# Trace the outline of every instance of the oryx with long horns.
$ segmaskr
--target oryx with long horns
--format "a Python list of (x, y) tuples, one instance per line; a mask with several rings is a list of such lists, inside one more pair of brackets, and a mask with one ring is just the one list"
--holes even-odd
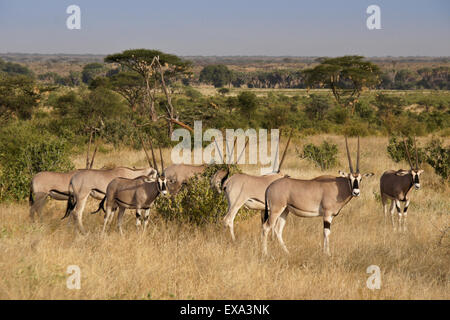
[[(404, 138), (403, 137), (403, 142), (410, 167), (410, 170), (389, 170), (384, 172), (380, 179), (380, 193), (383, 207), (384, 217), (386, 220), (387, 212), (388, 200), (391, 200), (391, 205), (390, 209), (392, 225), (395, 231), (397, 230), (394, 217), (395, 213), (395, 208), (397, 209), (398, 217), (398, 225), (399, 231), (406, 231), (407, 227), (407, 212), (410, 201), (408, 193), (413, 186), (417, 191), (420, 187), (420, 182), (419, 178), (423, 171), (419, 168), (417, 147), (415, 138), (414, 136), (415, 158), (415, 167), (413, 167), (408, 147)], [(400, 202), (404, 202), (403, 214), (401, 209)]]
[(69, 196), (65, 215), (62, 220), (72, 214), (73, 219), (76, 220), (77, 226), (80, 232), (84, 234), (85, 230), (82, 223), (82, 216), (88, 197), (90, 196), (98, 200), (102, 200), (104, 198), (108, 184), (115, 178), (120, 177), (132, 179), (142, 176), (146, 176), (150, 178), (156, 178), (157, 170), (152, 167), (146, 151), (147, 160), (149, 163), (150, 168), (138, 169), (134, 169), (125, 167), (121, 167), (105, 170), (95, 170), (91, 169), (85, 170), (81, 170), (73, 175), (69, 184)]
[[(249, 209), (261, 211), (261, 216), (263, 219), (265, 206), (264, 202), (265, 198), (265, 192), (268, 186), (274, 181), (283, 177), (280, 171), (285, 158), (292, 135), (292, 129), (277, 170), (274, 172), (266, 175), (260, 176), (251, 175), (243, 173), (237, 173), (229, 177), (230, 167), (228, 166), (227, 170), (220, 170), (212, 177), (211, 182), (212, 186), (216, 188), (219, 193), (224, 192), (228, 203), (228, 209), (223, 221), (224, 225), (229, 228), (233, 242), (235, 240), (234, 227), (234, 220), (240, 208), (244, 206)], [(243, 152), (245, 151), (245, 144)]]
[(348, 147), (347, 138), (345, 140), (350, 173), (339, 171), (340, 176), (338, 177), (327, 175), (317, 177), (311, 180), (304, 180), (285, 177), (275, 181), (267, 188), (265, 202), (265, 214), (262, 226), (263, 244), (263, 252), (267, 255), (267, 236), (269, 231), (276, 226), (275, 231), (280, 244), (286, 253), (288, 251), (282, 239), (282, 233), (289, 212), (300, 217), (315, 217), (322, 216), (324, 225), (324, 252), (330, 256), (329, 242), (329, 238), (332, 220), (351, 199), (360, 195), (360, 185), (363, 177), (368, 177), (373, 175), (373, 173), (361, 174), (359, 168), (360, 152), (358, 136), (358, 147), (356, 165), (356, 172), (353, 168), (351, 159)]
[(157, 174), (155, 180), (146, 176), (141, 176), (133, 179), (121, 178), (115, 178), (108, 184), (105, 196), (101, 202), (98, 209), (94, 213), (99, 212), (102, 208), (105, 212), (105, 216), (102, 234), (104, 234), (108, 224), (112, 219), (115, 211), (118, 209), (118, 228), (120, 233), (123, 234), (122, 227), (122, 220), (125, 209), (136, 209), (136, 225), (137, 229), (142, 223), (144, 232), (148, 222), (150, 206), (160, 194), (167, 195), (167, 190), (166, 179), (164, 175), (164, 164), (161, 149), (159, 146), (161, 165), (161, 171), (159, 170), (156, 162), (152, 144), (150, 140), (150, 143), (154, 166), (156, 168)]

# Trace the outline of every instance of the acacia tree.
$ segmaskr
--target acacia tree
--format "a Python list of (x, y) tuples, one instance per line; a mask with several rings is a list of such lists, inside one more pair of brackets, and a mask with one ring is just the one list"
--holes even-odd
[(352, 114), (354, 111), (354, 106), (363, 89), (374, 87), (379, 83), (381, 72), (378, 66), (368, 61), (365, 61), (363, 56), (352, 55), (334, 58), (330, 58), (320, 59), (320, 64), (313, 68), (304, 70), (304, 73), (308, 87), (313, 86), (321, 88), (323, 87), (331, 89), (332, 93), (338, 104), (344, 107), (352, 106)]
[(114, 91), (120, 94), (127, 102), (130, 108), (135, 111), (142, 100), (144, 93), (144, 84), (141, 77), (137, 73), (133, 72), (121, 72), (114, 75), (109, 78), (109, 87)]
[(155, 107), (157, 84), (161, 77), (157, 71), (161, 71), (159, 67), (156, 63), (157, 57), (160, 64), (165, 66), (164, 75), (167, 80), (178, 76), (187, 74), (191, 62), (182, 60), (178, 56), (162, 52), (158, 50), (138, 49), (134, 49), (130, 50), (126, 50), (121, 53), (109, 55), (103, 60), (109, 63), (119, 63), (123, 68), (137, 72), (143, 79), (145, 84), (145, 102), (149, 109), (152, 121), (158, 121), (158, 116)]

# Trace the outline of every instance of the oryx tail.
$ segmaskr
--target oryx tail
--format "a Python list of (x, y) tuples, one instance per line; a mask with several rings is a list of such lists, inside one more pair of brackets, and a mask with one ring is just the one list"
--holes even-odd
[(107, 196), (106, 198), (106, 194), (105, 196), (101, 201), (97, 210), (93, 212), (91, 212), (91, 214), (95, 214), (102, 210), (106, 213), (106, 211), (104, 207), (104, 203), (105, 203)]
[(75, 207), (76, 206), (76, 202), (74, 198), (73, 191), (73, 186), (71, 181), (69, 184), (68, 192), (69, 190), (69, 195), (68, 197), (66, 210), (65, 214), (61, 220), (67, 218)]

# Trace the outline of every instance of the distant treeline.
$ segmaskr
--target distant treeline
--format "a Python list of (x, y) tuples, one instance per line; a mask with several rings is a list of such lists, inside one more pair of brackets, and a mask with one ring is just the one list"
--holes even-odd
[[(286, 69), (279, 69), (267, 71), (241, 72), (230, 70), (227, 66), (219, 64), (206, 66), (201, 71), (198, 79), (198, 83), (211, 84), (217, 87), (231, 86), (236, 87), (240, 87), (245, 86), (249, 88), (307, 88), (307, 83), (305, 74), (302, 70)], [(400, 90), (421, 89), (427, 89), (450, 90), (450, 67), (445, 66), (433, 67), (435, 68), (427, 67), (418, 69), (417, 71), (408, 69), (382, 71), (380, 78), (380, 83), (375, 87), (378, 89), (396, 89)]]

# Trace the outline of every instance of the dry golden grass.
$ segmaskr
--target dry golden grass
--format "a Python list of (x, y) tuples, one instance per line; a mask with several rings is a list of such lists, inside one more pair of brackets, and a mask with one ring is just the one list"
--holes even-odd
[[(87, 236), (82, 236), (66, 221), (61, 221), (65, 203), (49, 200), (42, 222), (33, 224), (28, 219), (28, 207), (26, 203), (0, 205), (0, 299), (262, 299), (449, 299), (449, 240), (448, 235), (438, 244), (442, 234), (439, 229), (449, 225), (449, 188), (443, 186), (430, 167), (425, 167), (421, 190), (411, 192), (412, 200), (408, 216), (409, 233), (393, 233), (390, 224), (384, 225), (381, 205), (376, 199), (380, 174), (387, 168), (399, 168), (385, 154), (387, 138), (370, 137), (362, 139), (362, 171), (372, 171), (377, 175), (363, 181), (361, 197), (351, 201), (333, 221), (331, 239), (332, 258), (322, 255), (322, 218), (300, 218), (289, 215), (284, 234), (285, 242), (291, 253), (285, 256), (276, 240), (269, 242), (269, 258), (261, 255), (259, 215), (236, 223), (237, 242), (232, 243), (228, 233), (220, 226), (195, 227), (166, 222), (155, 214), (145, 236), (135, 232), (133, 215), (127, 215), (125, 221), (125, 237), (120, 237), (114, 224), (105, 239), (99, 236), (103, 216), (86, 213), (97, 207), (97, 201), (90, 200), (84, 216), (84, 224), (90, 232)], [(118, 165), (141, 166), (146, 162), (141, 152), (122, 150), (98, 155), (96, 167), (114, 163)], [(305, 161), (297, 158), (292, 147), (284, 171), (294, 177), (312, 178), (323, 173)], [(66, 289), (66, 270), (69, 265), (78, 265), (81, 269), (81, 290)], [(381, 289), (371, 291), (366, 286), (366, 268), (371, 265), (378, 265), (381, 270)], [(336, 174), (338, 169), (347, 169), (342, 137), (330, 136), (316, 136), (306, 139), (317, 143), (325, 139), (340, 144), (339, 167), (327, 173)], [(74, 160), (80, 168), (85, 163), (82, 155)], [(258, 173), (258, 168), (243, 167), (246, 172)], [(352, 138), (350, 147), (354, 150), (355, 142)], [(299, 140), (295, 145), (300, 149), (302, 144)]]

